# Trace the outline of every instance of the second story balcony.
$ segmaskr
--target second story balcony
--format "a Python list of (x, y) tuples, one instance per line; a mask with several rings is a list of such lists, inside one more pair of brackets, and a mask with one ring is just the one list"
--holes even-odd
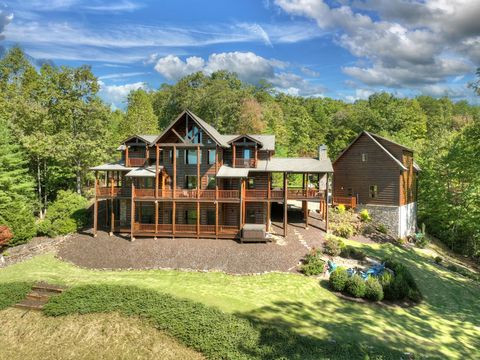
[(255, 168), (257, 163), (255, 159), (245, 158), (236, 158), (233, 167), (240, 168)]

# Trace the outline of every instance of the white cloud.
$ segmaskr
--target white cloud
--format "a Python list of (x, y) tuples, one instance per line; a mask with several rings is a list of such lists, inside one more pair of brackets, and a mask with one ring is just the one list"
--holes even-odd
[(127, 84), (119, 85), (107, 85), (103, 82), (99, 81), (100, 86), (100, 90), (99, 94), (106, 102), (111, 104), (115, 108), (120, 108), (126, 102), (128, 95), (132, 90), (136, 90), (141, 88), (146, 89), (148, 88), (146, 84), (142, 82), (131, 83)]
[(124, 12), (124, 11), (128, 12), (136, 10), (140, 8), (144, 7), (144, 5), (137, 2), (135, 3), (130, 1), (124, 0), (122, 1), (117, 1), (109, 3), (101, 3), (90, 5), (82, 5), (80, 9), (87, 10), (97, 12)]
[(123, 79), (129, 77), (139, 76), (144, 75), (149, 73), (146, 72), (126, 72), (122, 73), (116, 73), (105, 75), (99, 76), (98, 79), (103, 81), (104, 80), (110, 80)]
[(184, 60), (174, 55), (170, 55), (160, 58), (156, 57), (155, 70), (169, 80), (176, 80), (189, 74), (200, 71), (209, 74), (221, 70), (225, 70), (236, 73), (241, 80), (254, 84), (258, 83), (261, 79), (266, 80), (272, 84), (276, 90), (294, 95), (309, 96), (319, 96), (324, 93), (324, 88), (320, 86), (314, 85), (300, 76), (291, 72), (279, 71), (286, 68), (290, 65), (275, 59), (267, 59), (251, 52), (228, 52), (224, 53), (216, 53), (212, 54), (205, 60), (198, 57), (189, 57)]
[(335, 35), (335, 41), (356, 57), (366, 60), (369, 65), (344, 67), (344, 72), (368, 85), (383, 85), (391, 87), (420, 87), (425, 85), (444, 81), (448, 78), (472, 72), (474, 65), (480, 63), (480, 1), (476, 0), (343, 0), (340, 6), (333, 7), (323, 0), (275, 0), (276, 4), (287, 13), (315, 20), (320, 31), (332, 31)]
[(6, 8), (2, 9), (0, 7), (0, 41), (5, 39), (4, 31), (7, 25), (12, 21), (14, 16), (12, 13), (8, 12)]

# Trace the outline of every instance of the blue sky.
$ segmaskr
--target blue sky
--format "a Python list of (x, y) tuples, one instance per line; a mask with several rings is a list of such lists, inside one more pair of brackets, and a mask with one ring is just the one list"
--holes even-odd
[(172, 83), (182, 76), (198, 70), (208, 74), (221, 68), (237, 72), (243, 80), (253, 83), (266, 78), (280, 91), (299, 96), (327, 96), (350, 101), (364, 98), (376, 91), (389, 91), (400, 96), (431, 95), (479, 102), (467, 85), (472, 80), (475, 69), (480, 63), (480, 0), (264, 0), (221, 1), (217, 0), (136, 1), (130, 0), (60, 0), (0, 1), (0, 45), (6, 48), (18, 43), (33, 59), (53, 61), (57, 65), (90, 65), (102, 84), (101, 97), (120, 108), (129, 90), (141, 87), (155, 89), (165, 82)]

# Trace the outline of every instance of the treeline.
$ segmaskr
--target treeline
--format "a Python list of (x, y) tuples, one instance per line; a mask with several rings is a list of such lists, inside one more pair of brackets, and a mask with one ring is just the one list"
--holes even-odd
[[(438, 237), (456, 251), (470, 255), (479, 254), (480, 246), (480, 108), (464, 101), (454, 102), (447, 98), (435, 99), (428, 96), (420, 96), (413, 99), (396, 97), (386, 93), (378, 93), (352, 104), (329, 98), (301, 98), (278, 93), (267, 83), (255, 86), (241, 82), (235, 74), (221, 71), (208, 75), (197, 73), (185, 77), (173, 85), (164, 84), (156, 91), (137, 90), (130, 93), (125, 111), (112, 111), (98, 97), (99, 84), (88, 67), (71, 68), (43, 65), (39, 70), (30, 64), (20, 49), (12, 48), (0, 62), (0, 124), (24, 167), (24, 173), (18, 176), (28, 189), (24, 196), (37, 217), (43, 217), (59, 190), (69, 189), (83, 194), (89, 187), (92, 175), (87, 171), (89, 167), (118, 156), (114, 150), (122, 139), (133, 133), (143, 134), (158, 133), (183, 110), (188, 108), (224, 133), (268, 133), (277, 135), (276, 156), (316, 156), (318, 144), (327, 143), (332, 160), (364, 129), (390, 138), (414, 149), (417, 161), (422, 168), (419, 199), (419, 221), (425, 223), (428, 231)], [(0, 191), (11, 195), (13, 189), (5, 187), (0, 174)]]

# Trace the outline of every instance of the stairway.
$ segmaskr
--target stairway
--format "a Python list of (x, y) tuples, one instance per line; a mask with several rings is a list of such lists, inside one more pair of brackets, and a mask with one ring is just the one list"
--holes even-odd
[(32, 287), (32, 289), (25, 299), (14, 305), (14, 307), (23, 309), (34, 310), (42, 310), (44, 306), (52, 296), (61, 294), (66, 288), (61, 286), (56, 285), (52, 285), (44, 282), (36, 282)]

